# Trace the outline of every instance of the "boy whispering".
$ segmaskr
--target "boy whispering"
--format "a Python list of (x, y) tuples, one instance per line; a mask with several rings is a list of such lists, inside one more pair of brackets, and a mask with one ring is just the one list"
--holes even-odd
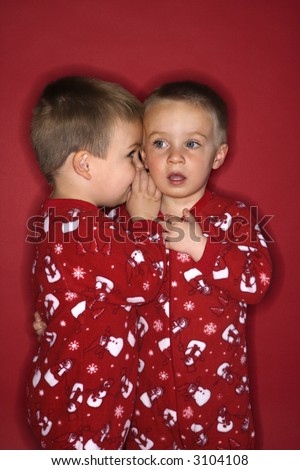
[[(54, 190), (41, 209), (42, 225), (35, 243), (33, 277), (36, 288), (36, 309), (47, 328), (41, 339), (28, 380), (27, 397), (29, 424), (43, 449), (121, 449), (127, 436), (134, 408), (138, 363), (136, 306), (156, 298), (162, 283), (165, 253), (160, 224), (154, 221), (159, 211), (161, 196), (148, 173), (140, 168), (138, 157), (142, 133), (142, 105), (137, 99), (119, 85), (85, 77), (66, 77), (47, 84), (34, 110), (31, 129), (31, 137), (41, 170)], [(130, 233), (105, 215), (99, 207), (106, 206), (112, 207), (125, 202), (133, 221), (130, 225)]]

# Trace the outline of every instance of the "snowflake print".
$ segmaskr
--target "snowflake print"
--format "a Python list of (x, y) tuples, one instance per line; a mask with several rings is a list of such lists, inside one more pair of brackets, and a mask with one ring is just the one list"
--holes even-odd
[(247, 360), (246, 356), (244, 355), (242, 355), (240, 359), (240, 363), (243, 365), (245, 365)]
[(122, 418), (122, 417), (124, 413), (124, 407), (122, 405), (118, 405), (115, 409), (114, 411), (114, 415), (117, 419)]
[(153, 350), (149, 350), (148, 353), (149, 356), (153, 356), (154, 354)]
[(79, 347), (79, 342), (75, 340), (71, 342), (70, 342), (68, 346), (69, 350), (74, 351), (76, 351)]
[(150, 285), (149, 281), (147, 281), (143, 283), (143, 290), (149, 290), (150, 286)]
[(260, 273), (259, 277), (260, 279), (260, 281), (264, 286), (269, 285), (270, 281), (270, 277), (267, 276), (266, 273)]
[(191, 407), (189, 406), (183, 410), (182, 414), (183, 418), (188, 419), (192, 418), (194, 414), (194, 413)]
[(56, 244), (54, 248), (54, 252), (57, 254), (61, 254), (63, 250), (63, 246), (60, 244)]
[(39, 396), (44, 396), (44, 391), (45, 390), (41, 389), (39, 391)]
[(67, 321), (63, 320), (60, 322), (60, 326), (65, 327), (66, 326), (66, 322)]
[(177, 281), (172, 281), (171, 284), (172, 287), (177, 287), (178, 284)]
[(184, 309), (187, 311), (192, 311), (194, 309), (195, 305), (192, 301), (188, 301), (184, 303)]
[(161, 320), (160, 319), (153, 321), (153, 327), (156, 332), (159, 332), (163, 330), (163, 324)]
[(190, 261), (191, 261), (191, 257), (187, 254), (183, 253), (177, 253), (177, 260), (181, 262), (182, 263), (186, 263)]
[(77, 298), (79, 296), (76, 293), (69, 291), (65, 293), (65, 300), (67, 301), (71, 301)]
[(169, 376), (167, 372), (166, 371), (162, 371), (158, 374), (160, 379), (160, 380), (164, 381), (168, 380)]
[(98, 370), (98, 366), (96, 364), (92, 363), (93, 364), (89, 364), (86, 369), (88, 370), (86, 371), (90, 374), (95, 374)]
[(206, 324), (203, 329), (204, 333), (208, 335), (209, 336), (216, 333), (217, 327), (215, 323), (211, 322), (207, 324)]
[(72, 272), (73, 277), (77, 279), (77, 280), (84, 279), (84, 275), (87, 273), (79, 266), (77, 268), (73, 268), (73, 274)]
[(78, 217), (78, 215), (80, 212), (80, 210), (76, 208), (72, 208), (74, 209), (70, 209), (70, 211), (68, 211), (68, 213), (72, 218), (77, 217)]

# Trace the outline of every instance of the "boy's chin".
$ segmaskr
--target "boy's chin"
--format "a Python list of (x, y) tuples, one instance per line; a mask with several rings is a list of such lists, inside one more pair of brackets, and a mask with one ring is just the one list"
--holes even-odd
[(126, 203), (127, 199), (127, 194), (123, 195), (125, 196), (119, 198), (119, 199), (115, 201), (114, 207), (121, 205), (125, 203)]

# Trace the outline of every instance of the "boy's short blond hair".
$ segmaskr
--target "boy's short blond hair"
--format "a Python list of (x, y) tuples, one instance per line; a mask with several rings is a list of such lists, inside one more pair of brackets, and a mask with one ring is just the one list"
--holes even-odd
[(207, 85), (194, 81), (178, 81), (163, 84), (149, 95), (144, 104), (145, 105), (145, 113), (150, 106), (164, 99), (190, 102), (201, 107), (211, 113), (217, 125), (217, 137), (219, 145), (227, 142), (228, 113), (226, 104), (219, 94)]
[(105, 154), (110, 142), (113, 127), (117, 120), (128, 122), (142, 121), (143, 113), (143, 108), (139, 100), (119, 85), (93, 78), (74, 76), (59, 79), (48, 84), (43, 91), (41, 96), (33, 111), (33, 116), (31, 126), (31, 140), (42, 172), (49, 183), (53, 183), (56, 170), (62, 165), (70, 153), (82, 150), (86, 150), (98, 157), (105, 158)]

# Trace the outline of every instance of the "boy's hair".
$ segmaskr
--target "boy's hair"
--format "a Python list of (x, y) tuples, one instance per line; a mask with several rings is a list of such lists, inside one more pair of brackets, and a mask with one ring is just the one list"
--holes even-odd
[(228, 113), (225, 101), (211, 88), (207, 85), (193, 81), (178, 81), (163, 84), (149, 95), (144, 104), (145, 108), (145, 111), (153, 104), (163, 99), (177, 100), (189, 102), (202, 107), (212, 114), (217, 125), (220, 143), (226, 143), (227, 139)]
[(98, 157), (104, 158), (108, 147), (115, 122), (119, 119), (126, 122), (142, 121), (143, 113), (143, 108), (140, 101), (119, 85), (92, 78), (75, 76), (70, 76), (59, 79), (48, 84), (45, 88), (33, 112), (31, 127), (31, 140), (42, 172), (49, 183), (53, 183), (55, 171), (62, 165), (70, 153), (82, 150), (86, 150)]

